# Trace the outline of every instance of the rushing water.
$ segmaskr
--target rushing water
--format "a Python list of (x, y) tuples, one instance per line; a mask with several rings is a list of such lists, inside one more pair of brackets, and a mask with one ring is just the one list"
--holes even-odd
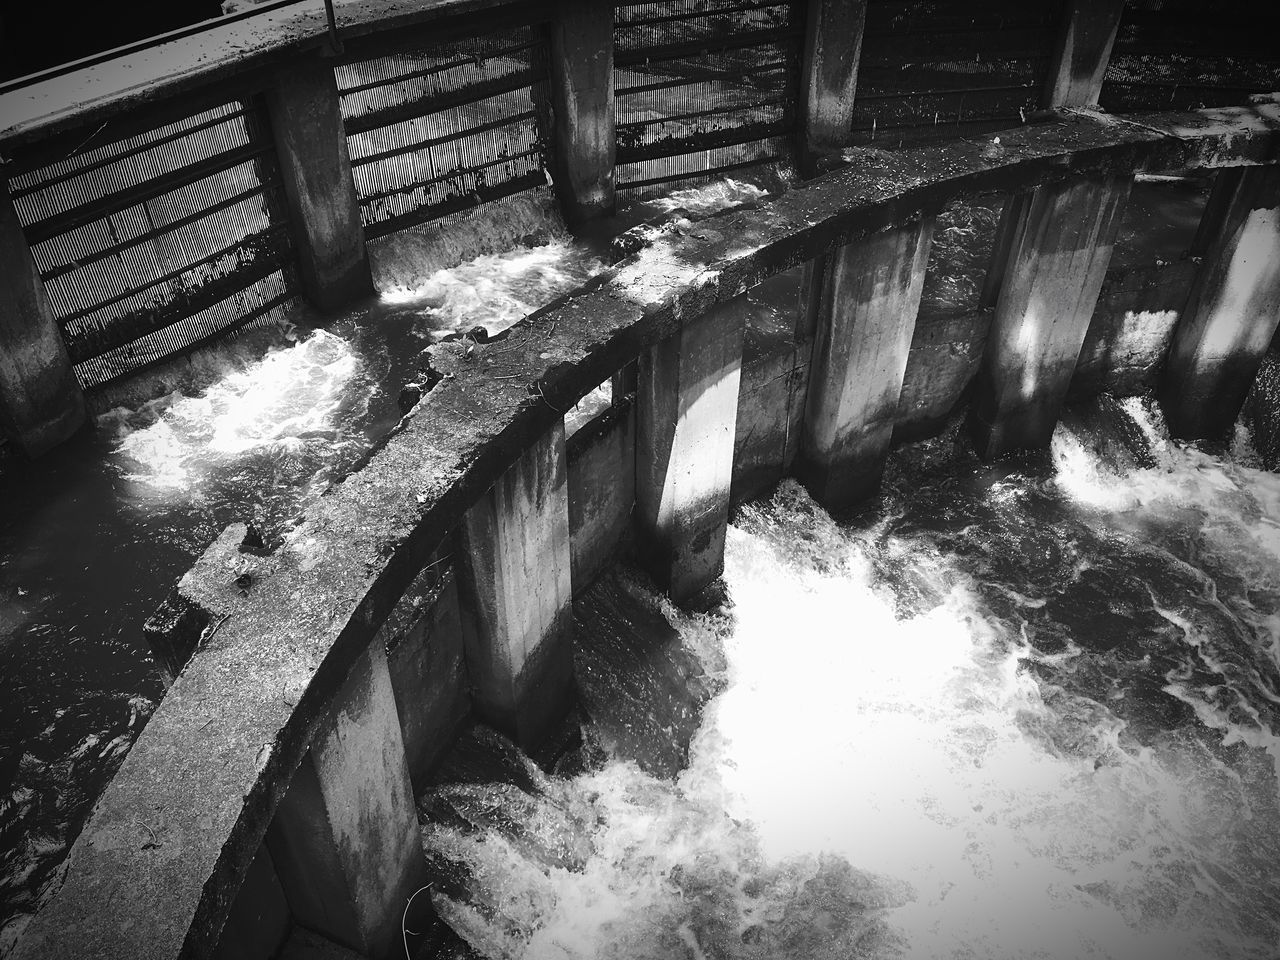
[[(257, 332), (195, 359), (184, 371), (142, 375), (139, 393), (159, 382), (159, 398), (128, 401), (98, 417), (96, 428), (28, 468), (15, 461), (0, 464), (0, 566), (0, 955), (18, 934), (10, 920), (37, 907), (97, 795), (118, 766), (163, 692), (140, 627), (200, 551), (231, 521), (252, 521), (269, 541), (285, 530), (333, 481), (348, 473), (400, 417), (399, 387), (418, 378), (423, 351), (441, 338), (482, 327), (493, 334), (579, 286), (604, 267), (600, 246), (570, 239), (544, 198), (518, 197), (480, 209), (436, 232), (402, 234), (373, 251), (381, 297), (321, 329), (307, 324)], [(707, 216), (763, 196), (751, 183), (713, 183), (635, 205), (611, 227), (616, 232), (659, 215)], [(575, 416), (609, 402), (602, 389)]]
[(882, 505), (838, 525), (789, 480), (769, 502), (740, 509), (728, 535), (725, 608), (701, 617), (662, 607), (718, 691), (706, 706), (682, 772), (663, 778), (585, 728), (599, 760), (574, 777), (530, 773), (525, 782), (444, 788), (425, 807), (471, 810), (461, 821), (434, 813), (424, 836), (435, 861), (455, 864), (432, 894), (439, 913), (484, 957), (569, 958), (1075, 958), (1274, 958), (1280, 945), (1280, 739), (1280, 477), (1251, 467), (1245, 448), (1222, 458), (1167, 442), (1149, 407), (1130, 400), (1059, 428), (1050, 453), (983, 467), (950, 438), (908, 450), (893, 469)]

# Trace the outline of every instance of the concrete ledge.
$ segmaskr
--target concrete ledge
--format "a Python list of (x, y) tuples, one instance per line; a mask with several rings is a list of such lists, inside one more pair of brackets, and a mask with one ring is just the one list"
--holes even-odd
[(20, 958), (207, 957), (284, 791), (342, 684), (406, 589), (464, 513), (533, 442), (545, 435), (567, 406), (687, 321), (769, 277), (915, 211), (965, 192), (1026, 186), (1089, 172), (1156, 170), (1280, 159), (1280, 103), (1235, 112), (1221, 111), (1149, 119), (1144, 125), (1080, 116), (1002, 134), (1001, 144), (967, 140), (893, 154), (853, 150), (843, 168), (758, 210), (737, 213), (660, 243), (624, 262), (574, 297), (517, 324), (506, 338), (489, 344), (449, 344), (437, 352), (436, 365), (446, 375), (358, 473), (329, 491), (230, 607), (223, 625), (179, 676), (125, 761), (72, 850), (63, 886), (30, 924), (15, 953)]

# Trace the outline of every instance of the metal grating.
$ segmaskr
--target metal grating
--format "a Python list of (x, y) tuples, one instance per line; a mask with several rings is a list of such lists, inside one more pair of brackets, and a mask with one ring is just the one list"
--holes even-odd
[(1056, 36), (1061, 4), (1058, 0), (1034, 4), (1019, 0), (983, 0), (981, 4), (963, 0), (869, 0), (852, 124), (852, 143), (891, 149), (960, 136), (974, 136), (1019, 125), (1037, 107)]
[(284, 219), (273, 145), (255, 102), (248, 98), (221, 103), (177, 118), (122, 119), (21, 150), (5, 168), (14, 205), (63, 332), (77, 374), (84, 388), (96, 387), (259, 321), (275, 319), (296, 294), (293, 246)]
[(540, 29), (522, 26), (396, 54), (346, 63), (335, 69), (342, 111), (366, 236), (371, 240), (546, 183), (546, 147), (539, 133), (539, 114), (549, 112), (546, 41)]
[(631, 0), (615, 4), (615, 115), (617, 127), (617, 188), (634, 189), (724, 173), (765, 163), (792, 160), (804, 25), (803, 4), (794, 2), (752, 2), (748, 0)]
[(1125, 8), (1100, 96), (1100, 104), (1110, 112), (1122, 112), (1194, 109), (1248, 104), (1250, 95), (1280, 90), (1280, 9), (1252, 0), (1219, 0), (1209, 16), (1202, 2), (1186, 0), (1130, 0)]

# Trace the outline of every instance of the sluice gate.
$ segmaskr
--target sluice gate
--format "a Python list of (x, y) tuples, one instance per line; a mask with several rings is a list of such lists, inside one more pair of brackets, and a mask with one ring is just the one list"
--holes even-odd
[[(1093, 110), (1116, 22), (1089, 19), (1102, 4), (1074, 4), (1056, 56), (1051, 111), (1000, 136), (927, 142), (895, 152), (850, 148), (859, 45), (832, 43), (831, 23), (861, 28), (856, 5), (817, 2), (761, 28), (751, 41), (777, 45), (795, 68), (795, 90), (770, 89), (752, 109), (779, 114), (717, 128), (718, 144), (755, 151), (723, 157), (699, 142), (702, 164), (651, 167), (683, 151), (680, 107), (655, 121), (629, 120), (625, 148), (603, 89), (617, 97), (624, 56), (574, 57), (616, 28), (565, 0), (548, 33), (528, 31), (528, 10), (454, 66), (501, 73), (436, 87), (437, 63), (406, 39), (404, 53), (346, 47), (347, 64), (294, 70), (270, 88), (112, 142), (106, 153), (31, 165), (0, 215), (0, 254), (24, 263), (3, 329), (34, 361), (3, 381), (9, 421), (34, 410), (17, 439), (35, 452), (80, 417), (83, 395), (122, 370), (87, 366), (147, 336), (179, 337), (122, 360), (129, 370), (266, 315), (296, 292), (329, 309), (369, 292), (368, 240), (551, 181), (569, 220), (582, 223), (614, 205), (614, 190), (778, 159), (782, 150), (813, 178), (769, 204), (668, 231), (581, 290), (486, 342), (458, 341), (432, 350), (441, 376), (361, 470), (334, 487), (273, 553), (250, 550), (243, 525), (233, 525), (208, 549), (149, 627), (177, 676), (75, 845), (62, 886), (19, 941), (18, 957), (273, 956), (296, 928), (369, 958), (395, 955), (405, 903), (425, 877), (413, 800), (462, 718), (474, 714), (524, 745), (537, 745), (572, 702), (572, 602), (630, 539), (653, 577), (677, 600), (689, 600), (720, 574), (729, 506), (793, 472), (832, 509), (873, 495), (902, 417), (904, 389), (928, 394), (933, 346), (915, 329), (937, 213), (959, 195), (1012, 192), (997, 239), (968, 421), (980, 451), (991, 457), (1048, 441), (1087, 345), (1119, 333), (1093, 330), (1113, 245), (1135, 174), (1220, 170), (1197, 243), (1199, 259), (1158, 380), (1173, 429), (1184, 437), (1212, 436), (1233, 419), (1280, 318), (1280, 275), (1244, 262), (1280, 263), (1280, 100), (1198, 111), (1109, 116)], [(24, 215), (22, 199), (146, 153), (158, 141), (201, 143), (197, 170), (226, 188), (181, 204), (172, 198), (195, 174), (114, 184), (106, 202)], [(153, 275), (125, 277), (61, 306), (50, 286), (134, 247), (155, 253), (189, 225), (232, 209), (247, 198), (279, 219), (237, 221), (236, 253), (176, 243), (186, 261), (153, 256)], [(805, 268), (795, 330), (783, 348), (752, 356), (742, 307), (746, 292), (784, 271)], [(504, 112), (428, 144), (405, 134), (425, 112), (501, 99)], [(613, 407), (567, 440), (563, 413), (600, 382), (614, 379)], [(118, 327), (86, 319), (156, 287), (171, 291)], [(969, 387), (939, 376), (931, 402), (945, 417)], [(123, 209), (152, 219), (122, 239)], [(263, 148), (255, 110), (271, 117), (270, 150)], [(414, 153), (447, 170), (424, 178)], [(225, 127), (233, 140), (210, 147), (207, 132)], [(168, 197), (167, 223), (155, 224), (156, 199)], [(675, 127), (647, 144), (642, 126)], [(195, 274), (198, 293), (172, 292)], [(614, 186), (614, 159), (632, 170)], [(64, 241), (64, 261), (40, 258)]]

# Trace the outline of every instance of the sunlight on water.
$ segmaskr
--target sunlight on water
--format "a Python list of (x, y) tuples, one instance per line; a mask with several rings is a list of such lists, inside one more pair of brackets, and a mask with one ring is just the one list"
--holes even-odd
[(481, 256), (452, 268), (438, 271), (413, 286), (388, 287), (381, 295), (384, 302), (420, 305), (432, 322), (433, 329), (440, 334), (483, 326), (492, 334), (499, 332), (559, 296), (582, 285), (603, 267), (602, 263), (585, 255), (581, 247), (568, 240), (558, 239), (544, 245)]
[(725, 178), (705, 184), (673, 191), (663, 196), (643, 200), (643, 205), (667, 212), (682, 209), (691, 215), (704, 216), (750, 203), (762, 201), (768, 196), (768, 192), (754, 184), (729, 178)]
[[(864, 528), (840, 529), (791, 481), (769, 503), (742, 508), (729, 532), (725, 575), (733, 604), (731, 616), (666, 613), (724, 683), (691, 746), (689, 767), (673, 782), (653, 778), (619, 757), (575, 779), (548, 778), (543, 797), (520, 810), (520, 841), (498, 830), (469, 833), (438, 825), (427, 828), (428, 848), (472, 870), (467, 895), (434, 897), (441, 915), (485, 956), (534, 958), (980, 958), (994, 960), (1273, 958), (1280, 824), (1274, 768), (1276, 606), (1221, 581), (1221, 601), (1197, 588), (1181, 599), (1170, 580), (1180, 571), (1197, 584), (1208, 576), (1155, 544), (1172, 529), (1220, 555), (1205, 570), (1232, 570), (1256, 589), (1280, 590), (1280, 558), (1271, 535), (1280, 516), (1280, 479), (1161, 441), (1160, 464), (1147, 470), (1100, 462), (1082, 439), (1061, 430), (1053, 445), (1057, 473), (1043, 481), (1012, 475), (968, 508), (974, 520), (951, 540), (945, 515), (936, 533), (890, 514)], [(1187, 704), (1196, 719), (1139, 739), (1127, 718), (1143, 695), (1125, 671), (1152, 670), (1120, 648), (1099, 647), (1086, 631), (1059, 647), (1027, 639), (1055, 625), (1046, 616), (1093, 566), (1153, 563), (1148, 610), (1155, 634), (1133, 639), (1162, 648), (1154, 706)], [(1040, 596), (1020, 581), (992, 582), (954, 548), (967, 540), (991, 562), (1027, 571), (1002, 538), (1021, 537), (1034, 546), (1050, 524), (1059, 549), (1079, 551), (1071, 583), (1044, 582)], [(563, 836), (584, 834), (587, 851), (564, 854)], [(1097, 594), (1100, 616), (1123, 601)], [(907, 595), (930, 598), (909, 611), (900, 604)]]
[(268, 353), (263, 359), (226, 374), (197, 397), (171, 394), (132, 412), (121, 408), (100, 419), (120, 432), (117, 452), (129, 465), (129, 479), (158, 488), (184, 487), (217, 466), (258, 450), (271, 449), (287, 452), (311, 439), (333, 440), (343, 414), (361, 402), (359, 384), (361, 364), (348, 341), (325, 331), (315, 331), (293, 346)]

